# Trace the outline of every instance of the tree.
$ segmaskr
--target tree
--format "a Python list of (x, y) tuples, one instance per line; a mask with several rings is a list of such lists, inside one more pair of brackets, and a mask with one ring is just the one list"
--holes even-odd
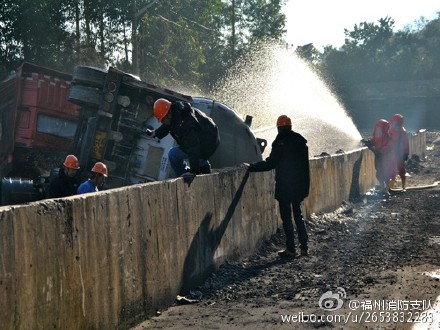
[[(252, 44), (265, 39), (281, 41), (284, 31), (285, 16), (281, 13), (281, 7), (285, 0), (236, 0), (230, 1), (216, 0), (33, 0), (3, 0), (0, 15), (0, 65), (7, 71), (18, 66), (24, 60), (69, 72), (76, 64), (99, 66), (116, 65), (125, 70), (139, 75), (144, 78), (166, 86), (184, 84), (192, 89), (201, 85), (207, 91), (225, 72), (235, 57), (246, 52)], [(237, 47), (231, 52), (231, 42)]]
[(223, 25), (221, 15), (224, 6), (221, 0), (209, 1), (196, 1), (192, 0), (180, 1), (140, 1), (130, 0), (132, 9), (127, 17), (131, 25), (132, 71), (144, 78), (159, 84), (177, 84), (178, 80), (186, 79), (190, 85), (203, 80), (204, 73), (200, 71), (202, 66), (206, 67), (207, 60), (205, 52), (209, 52), (220, 44), (221, 30)]
[[(344, 45), (340, 48), (326, 47), (320, 57), (319, 64), (320, 71), (324, 74), (327, 80), (331, 82), (343, 100), (349, 100), (356, 87), (365, 83), (435, 79), (440, 78), (440, 66), (437, 59), (440, 55), (440, 18), (427, 22), (421, 19), (417, 23), (417, 27), (413, 30), (410, 25), (401, 31), (393, 32), (394, 21), (390, 18), (379, 19), (378, 24), (364, 22), (354, 26), (353, 31), (345, 30), (346, 38)], [(421, 26), (422, 22), (426, 22), (426, 26)]]
[(282, 6), (286, 3), (284, 0), (271, 1), (265, 0), (252, 0), (250, 1), (245, 1), (243, 9), (243, 27), (249, 31), (249, 43), (253, 44), (254, 43), (266, 39), (274, 40), (281, 42), (283, 36), (286, 31), (284, 28), (286, 17), (281, 11)]
[(2, 12), (0, 17), (1, 37), (2, 59), (7, 66), (16, 65), (23, 60), (35, 62), (44, 65), (50, 65), (58, 69), (62, 64), (62, 58), (58, 55), (69, 45), (65, 42), (68, 38), (68, 34), (66, 31), (66, 19), (64, 14), (68, 0), (41, 0), (37, 1), (23, 0), (19, 2), (6, 0), (3, 4)]
[(319, 60), (320, 56), (320, 52), (316, 49), (312, 43), (311, 43), (301, 46), (297, 46), (295, 53), (297, 56), (308, 62), (312, 65), (315, 65)]
[(229, 5), (230, 16), (227, 16), (228, 20), (225, 29), (230, 35), (228, 39), (231, 46), (231, 52), (230, 56), (233, 62), (242, 55), (254, 44), (264, 40), (274, 40), (279, 42), (283, 41), (285, 23), (286, 17), (281, 11), (282, 6), (285, 4), (285, 0), (233, 0)]
[(440, 66), (438, 60), (440, 57), (440, 12), (438, 18), (427, 23), (423, 29), (416, 33), (417, 49), (417, 54), (415, 57), (418, 64), (414, 69), (414, 75), (419, 79), (431, 79), (440, 77)]
[(9, 71), (15, 68), (19, 65), (20, 57), (20, 42), (18, 37), (15, 32), (15, 23), (19, 16), (19, 6), (13, 2), (15, 1), (5, 0), (2, 3), (2, 9), (0, 12), (0, 67), (2, 74), (5, 75)]

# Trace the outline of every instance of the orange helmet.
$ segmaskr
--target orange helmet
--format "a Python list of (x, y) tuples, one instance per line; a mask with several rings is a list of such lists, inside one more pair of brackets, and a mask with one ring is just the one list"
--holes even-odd
[(278, 117), (276, 125), (277, 127), (288, 126), (292, 126), (291, 120), (288, 116), (284, 115), (282, 115)]
[(80, 169), (78, 160), (76, 156), (72, 155), (67, 155), (63, 164), (66, 168), (70, 168), (71, 169), (76, 170)]
[(105, 178), (106, 177), (108, 176), (108, 172), (107, 167), (104, 163), (100, 162), (97, 162), (93, 167), (91, 170), (91, 172), (102, 174)]
[(162, 98), (156, 100), (154, 104), (153, 111), (154, 115), (160, 123), (163, 119), (168, 113), (171, 107), (171, 102), (166, 99)]

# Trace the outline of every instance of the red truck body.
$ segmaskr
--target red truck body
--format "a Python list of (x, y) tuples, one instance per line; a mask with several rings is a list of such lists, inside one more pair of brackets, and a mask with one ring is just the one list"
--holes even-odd
[(0, 147), (1, 175), (33, 179), (41, 175), (48, 175), (52, 166), (59, 165), (66, 153), (71, 147), (74, 137), (79, 114), (77, 105), (68, 102), (67, 97), (70, 87), (71, 75), (28, 63), (23, 63), (15, 73), (0, 83), (0, 128), (1, 138)]

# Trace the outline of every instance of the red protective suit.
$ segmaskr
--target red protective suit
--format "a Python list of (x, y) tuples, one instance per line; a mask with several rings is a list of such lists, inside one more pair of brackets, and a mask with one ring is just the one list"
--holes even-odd
[(395, 177), (396, 173), (393, 161), (393, 156), (391, 150), (391, 138), (389, 134), (388, 134), (390, 126), (388, 122), (383, 119), (381, 119), (376, 122), (373, 132), (373, 135), (370, 140), (371, 144), (371, 148), (375, 155), (375, 161), (376, 177), (379, 182), (384, 189), (387, 188), (387, 185), (390, 180)]
[(405, 162), (408, 158), (409, 154), (409, 141), (407, 133), (403, 125), (404, 121), (404, 117), (400, 114), (396, 114), (391, 117), (390, 122), (390, 128), (389, 132), (391, 139), (391, 144), (394, 164), (401, 179), (403, 189), (407, 188), (406, 187), (405, 166)]

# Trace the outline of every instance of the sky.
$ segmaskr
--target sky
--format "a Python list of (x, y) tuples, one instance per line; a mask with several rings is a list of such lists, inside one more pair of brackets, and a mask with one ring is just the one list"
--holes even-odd
[(295, 47), (311, 43), (319, 50), (322, 50), (324, 46), (331, 45), (337, 48), (343, 45), (345, 36), (344, 29), (353, 30), (355, 24), (363, 22), (372, 22), (376, 23), (380, 18), (391, 17), (395, 22), (394, 26), (396, 31), (401, 30), (407, 25), (412, 24), (422, 16), (427, 20), (431, 20), (437, 18), (437, 14), (440, 10), (440, 0), (365, 0), (361, 1), (351, 0), (288, 0), (283, 10), (287, 17), (286, 28), (287, 32), (286, 37), (287, 42)]

